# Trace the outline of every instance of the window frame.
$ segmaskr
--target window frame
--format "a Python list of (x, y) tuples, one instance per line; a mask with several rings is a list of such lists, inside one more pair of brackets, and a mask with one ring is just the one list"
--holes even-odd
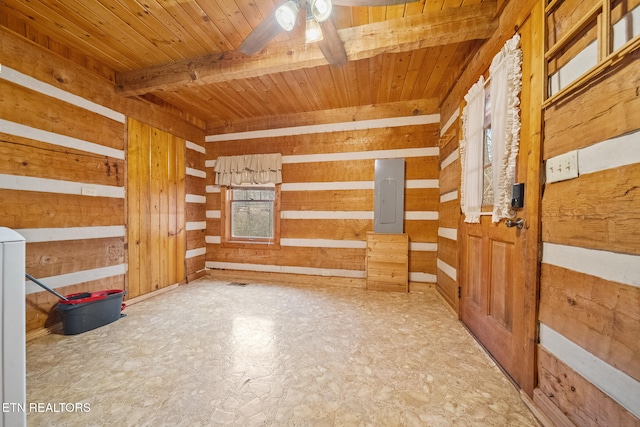
[(265, 249), (280, 249), (280, 213), (281, 185), (277, 184), (273, 185), (274, 192), (273, 211), (273, 238), (257, 238), (233, 237), (232, 232), (232, 199), (231, 192), (235, 189), (257, 189), (271, 187), (270, 185), (258, 185), (244, 184), (235, 186), (221, 186), (221, 207), (220, 211), (221, 231), (221, 247), (238, 248)]

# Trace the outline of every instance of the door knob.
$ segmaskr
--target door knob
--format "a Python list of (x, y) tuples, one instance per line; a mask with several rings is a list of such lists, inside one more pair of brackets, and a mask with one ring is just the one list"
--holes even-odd
[(522, 229), (524, 225), (524, 221), (522, 218), (518, 218), (515, 220), (507, 219), (505, 223), (505, 225), (509, 228), (515, 227), (520, 230), (521, 229)]

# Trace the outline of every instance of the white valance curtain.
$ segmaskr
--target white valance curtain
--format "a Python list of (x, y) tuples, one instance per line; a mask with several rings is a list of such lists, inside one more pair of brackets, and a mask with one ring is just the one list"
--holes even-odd
[[(521, 123), (519, 94), (522, 87), (522, 52), (519, 46), (520, 36), (517, 34), (509, 40), (494, 58), (490, 67), (491, 133), (493, 157), (492, 161), (493, 169), (492, 185), (494, 197), (492, 221), (497, 222), (504, 218), (510, 218), (514, 215), (511, 208), (512, 188), (515, 177)], [(479, 81), (473, 85), (465, 97), (467, 104), (462, 113), (462, 138), (460, 148), (462, 168), (461, 187), (461, 207), (465, 217), (465, 222), (479, 222), (482, 202), (484, 122), (484, 80), (481, 76)]]
[(262, 154), (231, 156), (221, 156), (217, 158), (215, 166), (215, 184), (226, 186), (248, 184), (278, 184), (282, 183), (282, 157), (280, 153), (273, 153), (271, 154)]

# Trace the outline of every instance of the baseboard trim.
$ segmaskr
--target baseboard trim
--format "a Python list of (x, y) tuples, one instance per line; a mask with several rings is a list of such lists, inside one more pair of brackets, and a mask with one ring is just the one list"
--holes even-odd
[(132, 305), (143, 301), (148, 299), (165, 293), (173, 290), (177, 288), (180, 284), (176, 282), (175, 284), (165, 287), (155, 291), (138, 296), (131, 299), (125, 300), (126, 305)]
[[(538, 411), (533, 413), (536, 415), (545, 427), (575, 427), (575, 424), (550, 400), (540, 388), (535, 388), (533, 394), (533, 399), (531, 403)], [(537, 416), (540, 412), (540, 417)]]
[(366, 279), (362, 278), (353, 278), (332, 276), (328, 277), (322, 276), (308, 275), (289, 273), (259, 272), (254, 271), (232, 270), (211, 269), (207, 271), (207, 276), (213, 279), (220, 280), (235, 281), (240, 280), (258, 283), (273, 284), (290, 284), (324, 286), (334, 286), (366, 289)]

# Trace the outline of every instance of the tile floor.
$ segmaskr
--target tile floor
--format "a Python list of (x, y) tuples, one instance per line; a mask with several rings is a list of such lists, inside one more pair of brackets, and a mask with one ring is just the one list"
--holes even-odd
[(252, 284), (240, 286), (205, 278), (126, 308), (127, 316), (109, 325), (75, 336), (49, 335), (27, 344), (27, 406), (41, 403), (39, 410), (27, 411), (28, 426), (211, 426), (220, 425), (249, 426), (539, 426), (517, 391), (433, 292), (418, 294), (381, 293), (348, 288)]

